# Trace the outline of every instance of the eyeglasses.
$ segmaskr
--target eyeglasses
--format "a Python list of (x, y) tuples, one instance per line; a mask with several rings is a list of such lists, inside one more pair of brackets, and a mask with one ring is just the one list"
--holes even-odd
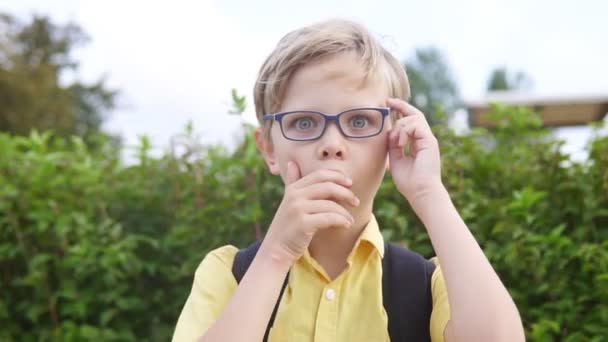
[(282, 133), (286, 139), (296, 141), (309, 141), (319, 139), (324, 133), (327, 127), (327, 123), (332, 121), (336, 123), (340, 131), (345, 137), (354, 138), (367, 138), (377, 135), (382, 131), (384, 124), (384, 118), (390, 114), (390, 108), (382, 108), (367, 107), (350, 109), (333, 115), (315, 111), (291, 111), (263, 115), (263, 120), (274, 120), (279, 122)]

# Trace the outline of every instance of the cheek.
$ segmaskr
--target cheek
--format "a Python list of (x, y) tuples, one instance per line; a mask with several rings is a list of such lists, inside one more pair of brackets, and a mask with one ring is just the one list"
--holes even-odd
[(282, 140), (280, 147), (278, 145), (275, 151), (276, 151), (276, 158), (281, 171), (281, 174), (285, 174), (287, 169), (287, 163), (290, 161), (295, 162), (299, 169), (301, 176), (308, 174), (311, 171), (306, 168), (311, 164), (310, 150), (309, 152), (305, 147), (301, 146), (296, 143), (288, 141)]
[(305, 151), (303, 148), (298, 151), (292, 151), (290, 154), (291, 161), (295, 161), (299, 168), (300, 174), (303, 177), (314, 171), (314, 163), (311, 156), (314, 155), (309, 151)]
[(373, 141), (371, 145), (373, 145), (372, 149), (376, 152), (373, 153), (374, 158), (384, 159), (384, 158), (388, 153), (388, 131), (384, 130), (382, 134), (378, 135)]
[(388, 146), (386, 134), (382, 134), (372, 141), (366, 147), (366, 153), (357, 154), (357, 158), (359, 159), (360, 168), (363, 172), (365, 178), (372, 179), (376, 179), (383, 176), (383, 175), (386, 170), (386, 166), (388, 155)]

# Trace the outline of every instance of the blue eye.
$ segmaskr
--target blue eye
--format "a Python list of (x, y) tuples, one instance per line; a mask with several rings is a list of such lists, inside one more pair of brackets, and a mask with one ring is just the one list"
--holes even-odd
[(368, 124), (369, 123), (367, 118), (362, 116), (358, 116), (351, 119), (351, 123), (352, 127), (360, 129), (361, 128), (365, 128)]
[(311, 128), (314, 126), (314, 122), (311, 118), (305, 117), (307, 118), (300, 118), (296, 120), (295, 124), (296, 128), (302, 130), (306, 130)]

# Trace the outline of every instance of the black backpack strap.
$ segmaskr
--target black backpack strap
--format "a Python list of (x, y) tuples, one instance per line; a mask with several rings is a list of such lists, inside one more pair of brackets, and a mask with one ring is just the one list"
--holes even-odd
[[(242, 279), (258, 251), (262, 241), (257, 241), (246, 248), (238, 251), (235, 256), (232, 267), (232, 273), (238, 284)], [(264, 335), (264, 342), (268, 341), (269, 334), (270, 330), (273, 325), (278, 309), (279, 305), (288, 281), (289, 274), (287, 274), (271, 316)]]
[(261, 245), (261, 241), (257, 241), (245, 248), (238, 251), (235, 256), (232, 267), (232, 273), (235, 278), (237, 283), (240, 283), (244, 275), (249, 267)]
[(430, 317), (432, 308), (431, 278), (435, 268), (435, 264), (418, 254), (390, 243), (385, 243), (385, 251), (382, 263), (383, 269), (382, 283), (383, 289), (383, 304), (388, 316), (388, 327), (390, 340), (394, 342), (417, 341), (430, 341)]

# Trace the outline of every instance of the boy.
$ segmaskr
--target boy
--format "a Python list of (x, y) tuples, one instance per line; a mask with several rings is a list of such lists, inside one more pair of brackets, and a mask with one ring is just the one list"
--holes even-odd
[[(256, 142), (272, 174), (281, 176), (285, 184), (284, 196), (264, 239), (239, 283), (235, 279), (233, 266), (237, 249), (229, 245), (208, 253), (197, 270), (192, 291), (179, 318), (173, 340), (178, 341), (383, 341), (396, 340), (390, 326), (417, 332), (409, 340), (456, 341), (524, 341), (524, 333), (517, 309), (508, 293), (454, 207), (440, 177), (440, 157), (438, 144), (422, 113), (403, 100), (409, 98), (409, 85), (403, 67), (362, 26), (348, 21), (332, 20), (299, 29), (285, 36), (263, 65), (254, 89), (255, 104), (260, 126), (255, 133)], [(426, 315), (427, 326), (412, 326), (410, 319), (395, 323), (383, 304), (385, 246), (372, 210), (373, 199), (388, 168), (398, 191), (405, 197), (425, 225), (438, 258), (427, 287), (432, 299), (432, 310)], [(399, 295), (412, 285), (405, 279), (394, 292)]]

